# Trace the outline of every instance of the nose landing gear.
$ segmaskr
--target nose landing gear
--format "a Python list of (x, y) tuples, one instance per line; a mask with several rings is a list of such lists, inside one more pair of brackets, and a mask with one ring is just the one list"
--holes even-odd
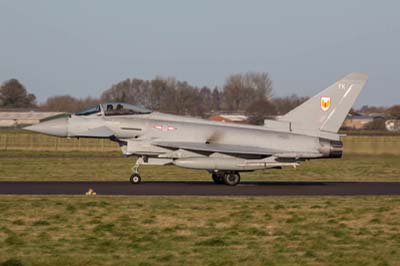
[(132, 168), (132, 172), (133, 172), (131, 176), (130, 177), (130, 182), (133, 184), (139, 184), (141, 181), (141, 176), (139, 174), (139, 169), (140, 165), (144, 162), (142, 157), (140, 155), (136, 161), (135, 165)]

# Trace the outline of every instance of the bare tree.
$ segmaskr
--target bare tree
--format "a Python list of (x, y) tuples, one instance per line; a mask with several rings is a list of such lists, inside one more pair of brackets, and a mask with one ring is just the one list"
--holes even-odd
[(132, 100), (130, 96), (131, 86), (131, 79), (127, 79), (113, 85), (112, 86), (109, 90), (104, 91), (101, 97), (104, 100), (116, 102), (128, 102)]
[(79, 111), (81, 107), (78, 99), (75, 98), (69, 95), (64, 95), (60, 96), (57, 96), (49, 97), (46, 101), (41, 107), (41, 109), (49, 111), (68, 112), (75, 112)]
[(139, 79), (133, 78), (135, 79), (127, 79), (116, 84), (112, 85), (112, 87), (102, 93), (101, 98), (104, 102), (110, 101), (115, 102), (125, 102), (133, 104), (144, 105), (142, 106), (152, 107), (152, 88), (151, 90), (152, 85), (150, 81)]
[(186, 82), (178, 82), (176, 88), (175, 93), (176, 91), (175, 100), (175, 113), (178, 114), (184, 115), (185, 114), (195, 115), (199, 115), (201, 107), (200, 108), (201, 103), (198, 89), (196, 89), (192, 87)]
[(150, 81), (150, 89), (149, 93), (150, 98), (149, 99), (150, 105), (149, 107), (156, 110), (169, 113), (176, 113), (175, 102), (175, 89), (177, 85), (177, 82), (175, 78), (163, 78), (158, 76), (154, 79)]
[(207, 87), (205, 86), (200, 89), (198, 97), (199, 97), (199, 101), (198, 112), (201, 113), (202, 117), (205, 113), (209, 113), (213, 110), (212, 93), (210, 89)]
[(228, 77), (225, 84), (223, 89), (224, 103), (228, 111), (236, 111), (243, 107), (243, 102), (247, 100), (243, 98), (245, 93), (242, 79), (242, 75), (240, 74), (235, 74)]
[(219, 87), (215, 87), (213, 90), (212, 95), (212, 106), (211, 110), (213, 111), (217, 111), (221, 110), (222, 101), (222, 97), (221, 93), (218, 88)]
[(101, 99), (104, 101), (122, 101), (134, 104), (140, 104), (155, 110), (168, 113), (181, 114), (187, 114), (199, 116), (203, 116), (213, 111), (220, 111), (222, 107), (230, 111), (244, 111), (256, 101), (265, 101), (271, 98), (272, 90), (272, 82), (267, 73), (248, 72), (244, 74), (235, 74), (229, 77), (226, 82), (222, 92), (216, 87), (212, 91), (207, 87), (199, 88), (191, 85), (185, 81), (179, 81), (172, 77), (165, 78), (158, 76), (151, 80), (131, 79), (127, 79), (115, 84), (109, 89), (103, 92)]
[(285, 97), (281, 97), (275, 98), (272, 99), (272, 103), (275, 105), (276, 111), (278, 115), (283, 115), (287, 113), (304, 102), (309, 98), (307, 97), (300, 97), (294, 94), (293, 95)]
[(261, 100), (269, 99), (272, 94), (272, 82), (269, 77), (268, 73), (249, 72), (244, 74), (234, 74), (228, 77), (225, 83), (223, 90), (224, 98), (224, 102), (227, 110), (232, 111), (243, 111), (247, 109), (254, 101)]
[(69, 95), (63, 95), (61, 96), (57, 96), (49, 97), (44, 104), (43, 104), (39, 107), (43, 110), (49, 111), (66, 112), (72, 113), (77, 112), (85, 108), (98, 104), (100, 101), (99, 99), (88, 97), (82, 99), (78, 99)]
[(35, 106), (36, 102), (36, 98), (34, 94), (28, 93), (25, 87), (16, 79), (11, 79), (6, 81), (1, 85), (0, 90), (0, 106), (7, 107), (12, 107), (16, 108), (23, 107), (30, 107)]
[(249, 72), (244, 75), (245, 82), (245, 86), (254, 90), (255, 90), (255, 97), (259, 100), (270, 99), (272, 95), (272, 81), (269, 77), (269, 74), (265, 72)]
[[(103, 101), (122, 101), (134, 104), (139, 104), (155, 110), (168, 113), (181, 114), (202, 115), (208, 107), (204, 107), (205, 104), (211, 101), (211, 91), (205, 87), (202, 91), (184, 81), (178, 81), (172, 77), (165, 78), (157, 76), (152, 80), (148, 81), (137, 79), (128, 79), (113, 85), (110, 89), (104, 91), (101, 97)], [(204, 101), (201, 99), (204, 95)]]

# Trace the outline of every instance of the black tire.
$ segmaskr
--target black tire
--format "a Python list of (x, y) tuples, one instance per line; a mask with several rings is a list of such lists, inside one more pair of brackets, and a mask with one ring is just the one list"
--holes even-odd
[(240, 183), (240, 177), (239, 173), (235, 172), (237, 173), (233, 172), (235, 173), (226, 173), (223, 178), (224, 185), (225, 184), (231, 186), (235, 186)]
[(212, 176), (212, 178), (215, 184), (222, 184), (224, 183), (223, 179), (223, 175), (221, 174), (213, 173)]
[(132, 174), (130, 177), (130, 182), (133, 184), (139, 184), (141, 182), (141, 178), (139, 174)]

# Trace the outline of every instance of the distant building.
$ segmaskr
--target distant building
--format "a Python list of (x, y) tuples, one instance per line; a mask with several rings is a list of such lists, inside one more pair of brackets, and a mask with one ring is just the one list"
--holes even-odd
[(232, 123), (240, 123), (244, 124), (248, 123), (248, 117), (244, 115), (236, 114), (218, 114), (220, 115), (215, 115), (211, 116), (208, 118), (209, 120), (225, 122)]
[(5, 111), (0, 111), (0, 127), (16, 127), (26, 125), (36, 124), (40, 122), (40, 120), (54, 116), (62, 114), (61, 112), (43, 112), (31, 111), (27, 112)]
[(388, 120), (385, 122), (385, 126), (388, 131), (395, 132), (400, 132), (400, 120)]
[(384, 119), (384, 115), (375, 114), (373, 115), (348, 115), (344, 122), (342, 126), (342, 129), (349, 130), (360, 130), (365, 129), (368, 124), (372, 122), (376, 119)]

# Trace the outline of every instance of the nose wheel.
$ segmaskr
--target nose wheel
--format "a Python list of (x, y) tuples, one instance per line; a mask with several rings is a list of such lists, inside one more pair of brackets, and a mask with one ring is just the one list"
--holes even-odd
[(139, 184), (141, 181), (141, 176), (139, 174), (135, 173), (131, 175), (130, 178), (130, 182), (133, 184)]

